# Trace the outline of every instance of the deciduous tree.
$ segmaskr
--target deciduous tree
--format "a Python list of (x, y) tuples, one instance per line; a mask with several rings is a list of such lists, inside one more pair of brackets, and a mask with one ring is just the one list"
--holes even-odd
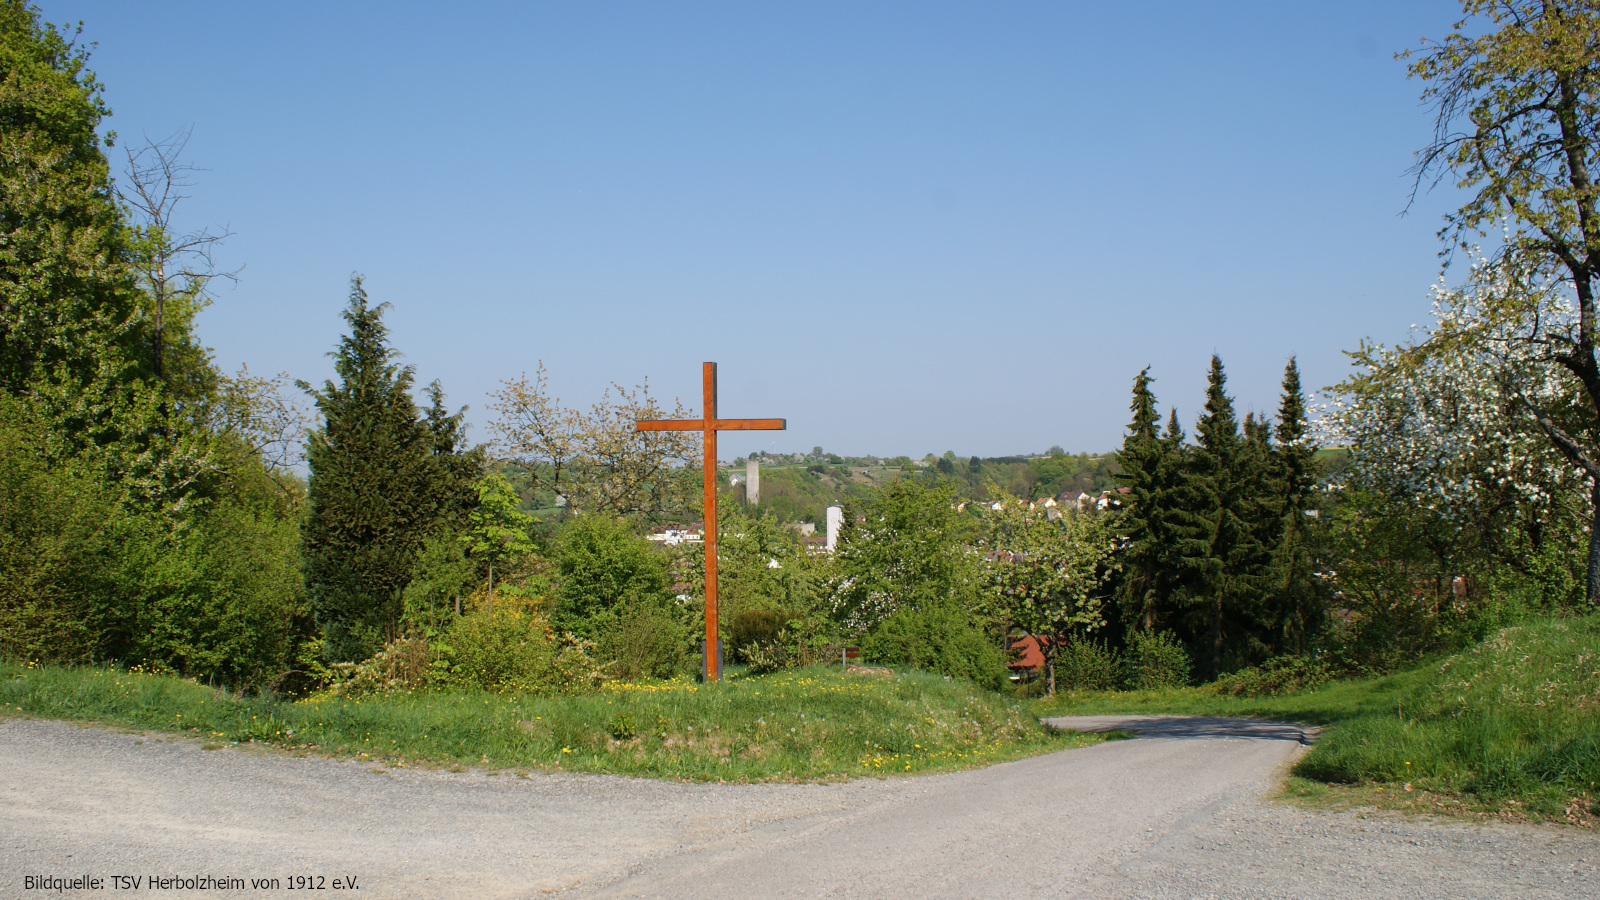
[(1014, 630), (1034, 639), (1043, 654), (1048, 694), (1055, 693), (1055, 662), (1060, 643), (1070, 635), (1089, 631), (1103, 624), (1102, 608), (1118, 542), (1112, 514), (1071, 512), (1052, 520), (1045, 511), (991, 486), (991, 494), (996, 497), (985, 512), (985, 567), (998, 612)]
[(650, 396), (647, 384), (630, 389), (615, 384), (587, 411), (566, 407), (551, 392), (542, 362), (533, 380), (525, 376), (505, 381), (493, 395), (495, 418), (490, 425), (492, 450), (498, 458), (526, 467), (528, 479), (554, 503), (563, 502), (569, 510), (638, 517), (653, 522), (685, 518), (699, 509), (699, 432), (638, 432), (633, 425), (639, 420), (692, 417), (680, 402), (669, 412)]
[[(1554, 363), (1573, 381), (1587, 418), (1600, 414), (1600, 316), (1596, 306), (1596, 280), (1600, 275), (1600, 190), (1594, 172), (1600, 134), (1600, 5), (1591, 0), (1463, 0), (1464, 18), (1447, 37), (1406, 53), (1412, 75), (1425, 82), (1424, 98), (1436, 107), (1435, 137), (1420, 155), (1416, 169), (1418, 183), (1451, 175), (1469, 199), (1447, 218), (1441, 236), (1464, 248), (1477, 235), (1509, 225), (1499, 255), (1525, 282), (1555, 275), (1571, 302), (1571, 313), (1550, 318), (1545, 303), (1565, 300), (1537, 290), (1508, 294), (1494, 317), (1509, 327), (1507, 338), (1522, 345), (1528, 355)], [(1533, 416), (1542, 434), (1588, 479), (1592, 510), (1586, 591), (1591, 602), (1600, 604), (1600, 446), (1592, 434), (1575, 433), (1562, 423), (1563, 407), (1552, 407), (1538, 384), (1511, 377), (1501, 387)]]

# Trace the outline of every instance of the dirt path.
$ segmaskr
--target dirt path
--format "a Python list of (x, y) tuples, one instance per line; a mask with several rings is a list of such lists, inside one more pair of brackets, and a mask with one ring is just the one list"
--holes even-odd
[[(114, 896), (113, 875), (244, 878), (244, 891), (139, 890), (151, 896), (305, 896), (298, 891), (250, 888), (252, 878), (306, 876), (357, 880), (361, 897), (520, 897), (560, 891), (582, 896), (1101, 897), (1580, 897), (1600, 883), (1600, 836), (1566, 829), (1429, 823), (1386, 816), (1316, 813), (1261, 801), (1302, 744), (1298, 729), (1229, 720), (1156, 719), (1075, 721), (1077, 727), (1124, 727), (1147, 736), (957, 774), (828, 785), (696, 785), (610, 777), (453, 774), (239, 750), (203, 751), (198, 744), (45, 721), (0, 722), (0, 896)], [(25, 876), (79, 877), (107, 878), (101, 891), (25, 891)]]

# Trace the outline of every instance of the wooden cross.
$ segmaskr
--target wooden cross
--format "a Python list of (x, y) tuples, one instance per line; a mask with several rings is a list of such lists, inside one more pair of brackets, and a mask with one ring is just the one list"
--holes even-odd
[(636, 431), (702, 431), (704, 450), (704, 519), (706, 648), (705, 653), (705, 677), (708, 682), (719, 681), (722, 673), (718, 651), (717, 560), (717, 431), (786, 430), (786, 419), (717, 419), (717, 371), (715, 362), (704, 362), (703, 367), (703, 386), (704, 396), (701, 419), (673, 420), (648, 420), (636, 422)]

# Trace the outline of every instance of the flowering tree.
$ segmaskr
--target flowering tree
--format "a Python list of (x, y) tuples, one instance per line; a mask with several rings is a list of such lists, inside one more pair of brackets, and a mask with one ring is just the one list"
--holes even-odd
[[(1588, 476), (1591, 507), (1600, 516), (1600, 445), (1571, 422), (1600, 415), (1600, 317), (1595, 294), (1600, 274), (1600, 190), (1593, 173), (1600, 120), (1600, 7), (1592, 0), (1462, 0), (1467, 17), (1442, 41), (1428, 42), (1415, 54), (1409, 71), (1428, 85), (1423, 96), (1437, 106), (1435, 138), (1420, 154), (1417, 178), (1455, 176), (1457, 186), (1469, 192), (1467, 202), (1448, 218), (1441, 236), (1464, 246), (1470, 236), (1507, 222), (1509, 227), (1498, 257), (1508, 265), (1499, 270), (1512, 290), (1486, 295), (1483, 324), (1505, 340), (1498, 348), (1479, 348), (1506, 361), (1497, 371), (1501, 401), (1514, 400), (1567, 462)], [(1586, 595), (1600, 604), (1600, 521), (1591, 523)], [(1462, 336), (1485, 337), (1477, 329), (1468, 329)]]
[(991, 484), (991, 495), (998, 497), (985, 513), (986, 572), (997, 609), (1015, 628), (1036, 641), (1044, 658), (1048, 694), (1055, 693), (1055, 662), (1060, 640), (1071, 631), (1092, 629), (1103, 623), (1101, 611), (1118, 541), (1110, 514), (1068, 514), (1052, 521), (1044, 510), (1036, 509)]
[(658, 519), (698, 507), (699, 434), (695, 432), (637, 432), (633, 426), (637, 420), (692, 417), (678, 401), (670, 412), (651, 398), (647, 384), (630, 389), (615, 384), (587, 411), (565, 407), (551, 394), (542, 362), (532, 381), (526, 375), (503, 381), (491, 405), (497, 416), (490, 424), (492, 452), (499, 458), (525, 466), (534, 484), (575, 510)]
[[(1368, 342), (1351, 355), (1360, 372), (1337, 387), (1319, 422), (1323, 443), (1348, 447), (1351, 460), (1335, 486), (1381, 496), (1436, 533), (1434, 555), (1444, 562), (1447, 547), (1459, 547), (1465, 534), (1505, 543), (1505, 515), (1537, 533), (1539, 524), (1574, 518), (1592, 522), (1591, 486), (1595, 471), (1581, 463), (1583, 446), (1595, 446), (1597, 430), (1580, 382), (1555, 357), (1559, 345), (1578, 325), (1578, 312), (1562, 282), (1519, 263), (1515, 257), (1478, 258), (1464, 287), (1434, 289), (1434, 321), (1406, 345), (1390, 348)], [(1561, 442), (1578, 449), (1576, 461)], [(1449, 572), (1433, 572), (1435, 579), (1449, 578)]]
[(953, 603), (986, 619), (989, 611), (983, 607), (976, 556), (968, 542), (970, 526), (958, 510), (955, 487), (947, 481), (901, 476), (868, 497), (858, 521), (848, 514), (834, 559), (835, 578), (831, 613), (849, 629), (865, 632), (901, 611), (920, 611)]

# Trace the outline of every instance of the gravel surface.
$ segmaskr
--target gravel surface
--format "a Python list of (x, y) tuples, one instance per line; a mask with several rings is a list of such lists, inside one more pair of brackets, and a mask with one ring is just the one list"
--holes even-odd
[[(1600, 835), (1568, 828), (1425, 822), (1393, 815), (1319, 812), (1263, 801), (1309, 736), (1294, 727), (1234, 720), (1157, 717), (1098, 717), (1056, 722), (1083, 730), (1122, 728), (1145, 736), (956, 774), (817, 785), (704, 785), (602, 776), (447, 773), (241, 749), (206, 751), (193, 741), (19, 718), (0, 722), (0, 896), (293, 896), (291, 876), (321, 877), (327, 890), (352, 875), (364, 897), (524, 897), (560, 891), (582, 896), (1090, 897), (1569, 898), (1600, 896)], [(150, 890), (150, 875), (246, 879), (243, 890)], [(105, 878), (100, 890), (25, 890), (29, 876)], [(143, 878), (139, 891), (117, 890), (114, 874)], [(251, 887), (253, 878), (278, 878), (279, 889)]]

